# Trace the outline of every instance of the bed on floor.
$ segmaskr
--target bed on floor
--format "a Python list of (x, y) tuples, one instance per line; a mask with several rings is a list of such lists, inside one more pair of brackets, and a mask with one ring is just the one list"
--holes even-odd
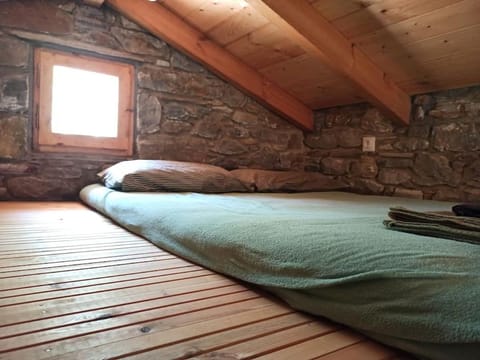
[(344, 324), (378, 341), (412, 353), (421, 358), (436, 359), (480, 359), (480, 246), (473, 244), (388, 230), (382, 223), (390, 206), (401, 206), (421, 211), (446, 211), (452, 204), (441, 202), (359, 195), (341, 192), (268, 193), (243, 193), (205, 194), (186, 192), (121, 192), (96, 184), (82, 189), (81, 198), (87, 204), (129, 230), (146, 238), (161, 248), (212, 270), (258, 285), (283, 299), (294, 308)]

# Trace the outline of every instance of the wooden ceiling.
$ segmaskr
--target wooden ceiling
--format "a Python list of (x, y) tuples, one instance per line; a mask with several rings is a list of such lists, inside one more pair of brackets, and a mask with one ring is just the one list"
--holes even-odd
[[(311, 111), (333, 106), (369, 101), (399, 120), (408, 123), (410, 107), (410, 95), (444, 89), (480, 84), (480, 0), (193, 0), (159, 0), (155, 3), (144, 0), (107, 0), (106, 3), (173, 45), (181, 49), (303, 127), (312, 128)], [(172, 15), (180, 22), (170, 22)], [(189, 37), (182, 34), (185, 30)]]

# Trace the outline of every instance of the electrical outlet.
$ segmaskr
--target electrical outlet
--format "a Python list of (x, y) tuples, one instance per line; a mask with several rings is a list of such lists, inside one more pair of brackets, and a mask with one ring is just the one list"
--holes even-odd
[(376, 138), (372, 136), (367, 136), (362, 138), (362, 151), (365, 152), (375, 152), (375, 146)]

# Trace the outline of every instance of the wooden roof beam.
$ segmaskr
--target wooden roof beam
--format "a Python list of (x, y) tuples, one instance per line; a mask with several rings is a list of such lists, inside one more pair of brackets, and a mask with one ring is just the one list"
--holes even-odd
[(83, 0), (84, 3), (91, 6), (97, 7), (101, 7), (103, 5), (104, 1), (105, 0)]
[(160, 4), (143, 0), (105, 0), (107, 4), (147, 30), (195, 59), (220, 76), (236, 85), (276, 112), (284, 116), (296, 125), (306, 130), (313, 130), (313, 111), (308, 107), (253, 68), (249, 66), (236, 57), (207, 38), (199, 31)]
[(246, 0), (249, 4), (267, 18), (289, 37), (294, 40), (307, 51), (316, 56), (334, 71), (353, 82), (364, 95), (367, 100), (378, 107), (385, 113), (405, 124), (409, 123), (411, 107), (411, 98), (386, 76), (385, 72), (364, 54), (355, 44), (350, 41), (331, 24), (314, 8), (305, 0)]

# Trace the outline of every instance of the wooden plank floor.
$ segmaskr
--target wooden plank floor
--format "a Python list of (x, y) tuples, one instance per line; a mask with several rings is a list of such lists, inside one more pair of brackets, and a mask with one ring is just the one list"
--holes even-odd
[(334, 324), (296, 312), (275, 299), (242, 284), (176, 257), (113, 224), (109, 220), (78, 203), (34, 203), (0, 202), (0, 359), (118, 359), (122, 358), (143, 359), (244, 359), (259, 358), (266, 359), (381, 360), (406, 358), (351, 331)]

